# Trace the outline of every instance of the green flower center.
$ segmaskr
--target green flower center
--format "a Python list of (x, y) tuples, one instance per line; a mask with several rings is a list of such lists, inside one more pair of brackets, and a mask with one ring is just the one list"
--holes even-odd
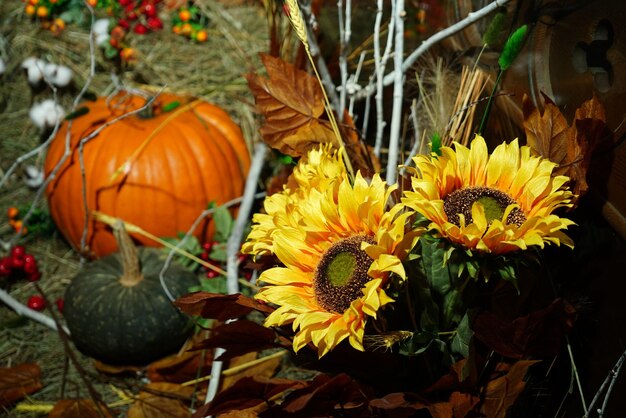
[(353, 301), (363, 296), (362, 288), (371, 279), (367, 273), (373, 261), (361, 248), (361, 242), (375, 243), (372, 238), (364, 235), (357, 235), (334, 243), (322, 256), (315, 272), (313, 285), (317, 301), (320, 306), (328, 311), (342, 313), (348, 309)]
[[(501, 220), (508, 206), (517, 202), (507, 194), (497, 189), (487, 187), (478, 186), (474, 187), (468, 187), (454, 191), (444, 198), (444, 209), (449, 221), (460, 227), (460, 219), (459, 214), (463, 214), (466, 226), (473, 222), (471, 210), (474, 203), (478, 202), (483, 206), (487, 222), (490, 223), (494, 220)], [(505, 223), (520, 226), (526, 221), (526, 217), (519, 207), (512, 209), (507, 218)]]

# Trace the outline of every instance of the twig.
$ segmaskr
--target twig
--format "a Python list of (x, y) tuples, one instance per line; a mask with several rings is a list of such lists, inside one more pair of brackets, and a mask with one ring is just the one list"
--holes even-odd
[(571, 345), (567, 336), (566, 337), (566, 343), (571, 364), (572, 369), (572, 373), (575, 378), (577, 385), (583, 408), (585, 415), (588, 413), (588, 409), (586, 403), (580, 379), (577, 368), (571, 348)]
[[(267, 146), (260, 142), (256, 144), (250, 170), (246, 181), (243, 198), (232, 232), (227, 242), (227, 291), (231, 294), (239, 292), (238, 277), (238, 262), (237, 253), (239, 252), (244, 229), (249, 219), (256, 189), (267, 152)], [(211, 368), (211, 378), (204, 403), (210, 402), (216, 396), (219, 386), (223, 362), (214, 360)], [(213, 354), (215, 359), (222, 355), (225, 350), (218, 346)]]
[(411, 107), (411, 120), (413, 124), (414, 128), (414, 142), (413, 146), (405, 160), (403, 166), (400, 170), (401, 174), (405, 172), (407, 167), (411, 164), (412, 158), (420, 151), (423, 140), (423, 134), (421, 137), (419, 134), (419, 124), (417, 114), (417, 100), (413, 99)]
[[(375, 74), (374, 78), (376, 82), (375, 86), (376, 92), (375, 100), (376, 106), (377, 126), (374, 151), (375, 157), (380, 157), (382, 146), (383, 132), (386, 124), (383, 117), (384, 110), (383, 105), (383, 83), (385, 68), (391, 49), (393, 39), (395, 20), (392, 18), (387, 29), (387, 40), (384, 53), (381, 56), (380, 49), (380, 35), (383, 11), (383, 0), (378, 0), (378, 6), (374, 30), (374, 52)], [(391, 12), (393, 17), (395, 14), (396, 1), (392, 1), (392, 8)], [(375, 88), (371, 83), (365, 90)]]
[(393, 17), (395, 25), (394, 64), (395, 71), (394, 76), (393, 102), (389, 142), (389, 150), (387, 158), (386, 181), (389, 185), (395, 184), (397, 180), (397, 171), (401, 124), (403, 106), (402, 102), (403, 96), (404, 72), (398, 71), (402, 66), (402, 62), (404, 50), (404, 19), (406, 15), (404, 8), (404, 0), (395, 0), (395, 13)]
[[(9, 293), (2, 289), (0, 289), (0, 300), (14, 310), (18, 314), (26, 317), (42, 324), (54, 330), (57, 330), (57, 326), (54, 320), (48, 316), (39, 312), (33, 310), (29, 308), (12, 297)], [(66, 330), (66, 332), (70, 332)]]
[(590, 413), (593, 411), (594, 406), (607, 386), (609, 386), (607, 391), (601, 408), (597, 410), (598, 414), (600, 418), (604, 416), (605, 408), (606, 410), (607, 403), (615, 382), (620, 372), (624, 362), (626, 359), (626, 351), (624, 351), (616, 363), (603, 382), (599, 389), (596, 393), (590, 404), (587, 412), (582, 418), (588, 418)]
[(344, 20), (344, 13), (343, 0), (338, 0), (337, 4), (338, 12), (339, 42), (340, 48), (339, 65), (341, 80), (341, 84), (339, 102), (339, 106), (337, 110), (339, 123), (343, 121), (344, 112), (346, 105), (348, 82), (348, 71), (347, 58), (349, 45), (351, 34), (351, 0), (346, 0), (345, 5), (345, 23)]
[[(182, 238), (170, 250), (165, 261), (164, 265), (159, 274), (160, 282), (163, 289), (170, 301), (174, 301), (175, 299), (171, 294), (165, 283), (165, 274), (170, 267), (175, 254), (181, 252), (179, 251), (184, 244), (193, 234), (193, 233), (205, 218), (212, 215), (218, 207), (222, 207), (227, 208), (239, 204), (243, 198), (242, 196), (226, 202), (220, 206), (211, 208), (204, 211), (199, 215)], [(259, 192), (254, 195), (254, 199), (258, 199), (266, 196), (265, 192)]]
[[(456, 23), (436, 33), (427, 39), (405, 59), (400, 70), (405, 73), (417, 60), (420, 56), (437, 43), (459, 32), (501, 7), (510, 2), (512, 0), (496, 0), (486, 6), (474, 12), (469, 13), (467, 17)], [(384, 86), (391, 85), (395, 80), (395, 72), (399, 70), (394, 68), (394, 72), (386, 75), (383, 81)], [(364, 89), (359, 93), (358, 98), (362, 98), (369, 95), (373, 94), (375, 90), (372, 85), (367, 87), (369, 88)]]
[[(360, 90), (360, 86), (358, 85), (358, 81), (363, 64), (367, 52), (363, 51), (360, 55), (358, 63), (355, 72), (351, 81)], [(350, 93), (349, 105), (348, 110), (350, 117), (354, 117), (353, 111), (355, 100), (355, 94), (357, 90)]]
[(329, 97), (334, 109), (339, 109), (339, 99), (336, 93), (336, 87), (333, 82), (324, 58), (320, 55), (320, 49), (313, 28), (316, 24), (316, 19), (311, 10), (310, 3), (306, 4), (303, 1), (300, 6), (306, 28), (308, 46), (310, 54), (315, 58), (316, 66), (326, 93)]
[(65, 351), (66, 355), (70, 359), (84, 384), (97, 409), (98, 413), (101, 417), (108, 416), (101, 411), (104, 407), (109, 416), (113, 416), (112, 412), (108, 406), (103, 402), (100, 395), (91, 383), (87, 377), (87, 373), (79, 362), (74, 351), (72, 349), (69, 344), (70, 336), (65, 327), (61, 326), (58, 316), (53, 307), (56, 305), (51, 304), (46, 295), (38, 284), (35, 281), (34, 285), (36, 289), (44, 299), (46, 305), (51, 314), (53, 321), (57, 324), (56, 329)]
[[(157, 93), (157, 94), (149, 98), (143, 106), (139, 108), (123, 114), (101, 125), (87, 136), (80, 139), (78, 149), (80, 171), (81, 175), (82, 189), (84, 217), (83, 230), (81, 237), (81, 242), (80, 246), (81, 253), (85, 253), (88, 232), (89, 214), (89, 210), (86, 189), (86, 174), (84, 160), (84, 154), (83, 150), (86, 143), (100, 134), (106, 128), (124, 119), (141, 112), (148, 108), (160, 94), (164, 87)], [(71, 125), (68, 125), (67, 134), (69, 138)]]

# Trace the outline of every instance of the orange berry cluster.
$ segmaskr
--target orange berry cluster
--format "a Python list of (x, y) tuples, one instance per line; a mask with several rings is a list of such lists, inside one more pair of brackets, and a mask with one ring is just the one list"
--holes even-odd
[(22, 0), (26, 3), (23, 11), (28, 15), (40, 21), (42, 27), (56, 35), (60, 34), (64, 30), (66, 23), (63, 19), (56, 17), (57, 13), (67, 2), (67, 0)]
[(206, 18), (202, 15), (197, 7), (193, 6), (189, 7), (185, 7), (178, 9), (177, 13), (172, 20), (172, 30), (175, 34), (187, 37), (199, 43), (206, 42), (208, 38), (208, 34), (206, 28)]

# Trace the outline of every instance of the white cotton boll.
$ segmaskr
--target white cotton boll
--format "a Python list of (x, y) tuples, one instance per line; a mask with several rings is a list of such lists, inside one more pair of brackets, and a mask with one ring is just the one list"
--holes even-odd
[(57, 69), (58, 69), (58, 65), (53, 63), (46, 63), (43, 67), (43, 76), (44, 74), (46, 80), (50, 82), (52, 82), (52, 81), (56, 75)]
[(73, 75), (72, 71), (68, 66), (60, 65), (56, 67), (56, 71), (54, 75), (51, 79), (52, 84), (58, 87), (64, 87), (68, 86), (71, 81)]
[(29, 116), (31, 120), (38, 128), (42, 130), (45, 128), (46, 114), (46, 109), (39, 103), (32, 106), (29, 112)]
[(29, 112), (29, 116), (31, 120), (39, 129), (44, 130), (54, 127), (58, 121), (65, 117), (65, 112), (61, 106), (57, 104), (51, 99), (47, 99), (40, 103), (33, 105)]
[(27, 69), (35, 65), (38, 59), (34, 57), (28, 57), (22, 61), (21, 67), (24, 69)]
[(96, 33), (95, 37), (95, 41), (96, 45), (100, 46), (104, 46), (109, 41), (110, 37), (111, 36), (107, 33)]
[(65, 116), (65, 112), (63, 108), (58, 104), (57, 104), (52, 100), (48, 100), (43, 102), (47, 104), (46, 110), (46, 114), (45, 125), (47, 128), (51, 128), (55, 126), (58, 121), (62, 120)]
[(31, 86), (36, 86), (43, 80), (44, 76), (44, 69), (46, 66), (46, 62), (40, 59), (31, 58), (27, 58), (22, 64), (22, 68), (26, 68), (28, 81)]
[(23, 179), (24, 183), (30, 188), (36, 188), (40, 187), (43, 183), (44, 179), (43, 171), (35, 166), (31, 165), (27, 165), (25, 168), (25, 175)]
[(93, 25), (93, 30), (96, 35), (101, 35), (108, 34), (110, 21), (106, 18), (102, 18), (95, 21)]

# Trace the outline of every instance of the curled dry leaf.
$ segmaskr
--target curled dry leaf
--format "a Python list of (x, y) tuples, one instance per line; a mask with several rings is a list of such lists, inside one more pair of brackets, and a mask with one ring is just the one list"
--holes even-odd
[(203, 292), (196, 292), (178, 298), (175, 303), (181, 310), (189, 315), (196, 315), (205, 318), (214, 319), (222, 321), (241, 317), (255, 310), (264, 313), (271, 313), (274, 309), (253, 299), (240, 294), (232, 294), (226, 295), (217, 293)]
[(532, 360), (522, 360), (514, 363), (506, 374), (496, 379), (490, 381), (485, 388), (483, 401), (481, 407), (481, 412), (490, 418), (504, 418), (509, 408), (514, 404), (518, 397), (525, 387), (526, 383), (524, 380), (530, 366), (539, 362)]
[(571, 177), (573, 193), (581, 197), (588, 190), (587, 173), (594, 150), (603, 143), (612, 141), (613, 135), (606, 123), (605, 111), (603, 106), (595, 95), (589, 100), (585, 102), (576, 110), (573, 122), (570, 126), (557, 105), (544, 95), (545, 104), (543, 112), (533, 107), (529, 98), (525, 96), (523, 100), (524, 124), (527, 139), (527, 143), (536, 154), (548, 159), (559, 165), (554, 173)]
[(338, 145), (334, 132), (328, 120), (321, 119), (325, 112), (323, 94), (317, 80), (309, 74), (282, 60), (262, 53), (261, 57), (269, 78), (260, 77), (254, 74), (247, 74), (249, 87), (254, 96), (257, 107), (263, 115), (265, 120), (260, 132), (267, 144), (285, 154), (293, 156), (302, 156), (311, 148), (320, 143), (332, 143)]
[[(295, 157), (303, 156), (312, 148), (322, 143), (331, 143), (338, 147), (339, 142), (325, 112), (323, 93), (318, 81), (315, 77), (278, 58), (263, 54), (261, 58), (266, 69), (268, 77), (262, 77), (256, 74), (250, 74), (246, 76), (251, 91), (255, 98), (257, 108), (264, 117), (264, 124), (259, 131), (267, 144), (285, 154)], [(378, 161), (371, 151), (360, 139), (352, 120), (346, 111), (342, 122), (338, 127), (344, 144), (355, 170), (360, 170), (367, 177), (380, 169)]]
[(43, 386), (41, 382), (41, 369), (37, 364), (31, 363), (26, 363), (14, 367), (4, 368), (0, 368), (0, 407), (8, 405), (24, 397), (41, 389)]
[(163, 382), (157, 382), (155, 383), (150, 383), (143, 387), (135, 401), (128, 410), (127, 418), (182, 418), (191, 416), (191, 411), (189, 407), (194, 391), (193, 386), (184, 386), (176, 384)]
[(95, 404), (93, 400), (87, 399), (62, 399), (57, 402), (52, 410), (49, 414), (49, 418), (107, 418), (112, 417), (107, 408), (102, 405), (99, 407)]
[(230, 322), (215, 327), (211, 336), (207, 339), (196, 344), (193, 349), (202, 349), (222, 347), (225, 351), (217, 360), (227, 360), (244, 354), (278, 346), (275, 342), (276, 336), (273, 330), (248, 320), (241, 319), (241, 320)]
[[(229, 361), (229, 370), (234, 370), (237, 366), (242, 367), (241, 370), (235, 373), (224, 374), (222, 381), (222, 390), (226, 389), (234, 384), (242, 378), (255, 376), (265, 378), (269, 378), (273, 377), (281, 363), (283, 357), (268, 356), (268, 360), (255, 364), (254, 363), (257, 359), (258, 353), (247, 353), (247, 354), (234, 358)], [(249, 364), (254, 364), (249, 368)]]

